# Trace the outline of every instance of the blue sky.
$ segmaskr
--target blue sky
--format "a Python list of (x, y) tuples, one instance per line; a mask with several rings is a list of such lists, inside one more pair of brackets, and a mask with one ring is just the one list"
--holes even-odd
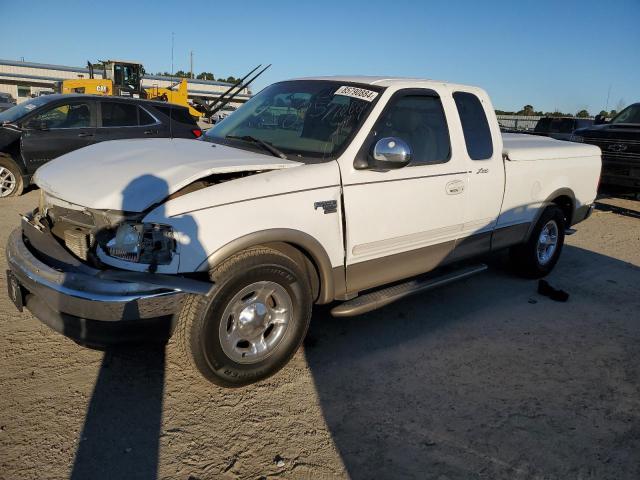
[(41, 2), (0, 0), (0, 58), (80, 66), (90, 59), (122, 58), (141, 61), (149, 72), (171, 70), (171, 32), (175, 32), (174, 69), (189, 69), (189, 50), (194, 50), (194, 71), (213, 71), (216, 76), (240, 76), (259, 63), (274, 65), (254, 85), (254, 91), (278, 80), (300, 76), (342, 74), (397, 75), (439, 79), (482, 86), (491, 94), (495, 107), (505, 110), (519, 109), (528, 102), (537, 109), (573, 112), (585, 108), (596, 113), (604, 108), (610, 87), (609, 110), (621, 103), (640, 101), (640, 0), (521, 1), (407, 1), (289, 0), (204, 2), (156, 1), (99, 2), (73, 1)]

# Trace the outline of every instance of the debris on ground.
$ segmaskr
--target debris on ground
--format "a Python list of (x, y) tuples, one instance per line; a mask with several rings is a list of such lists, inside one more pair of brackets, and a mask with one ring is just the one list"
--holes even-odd
[(562, 302), (566, 302), (570, 296), (566, 291), (554, 288), (548, 282), (544, 280), (539, 280), (538, 287), (538, 293), (541, 295), (546, 296), (550, 298), (555, 301)]

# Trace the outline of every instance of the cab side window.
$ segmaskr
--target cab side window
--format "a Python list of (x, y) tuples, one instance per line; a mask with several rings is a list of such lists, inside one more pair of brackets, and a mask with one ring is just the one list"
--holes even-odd
[(406, 95), (392, 101), (391, 106), (385, 111), (375, 127), (376, 138), (391, 137), (397, 137), (408, 143), (412, 151), (412, 160), (410, 165), (423, 165), (445, 163), (450, 159), (451, 148), (448, 128), (443, 108), (440, 100), (437, 96), (423, 95)]
[(493, 154), (492, 136), (484, 109), (480, 101), (476, 95), (466, 92), (455, 92), (453, 96), (459, 115), (463, 131), (466, 147), (469, 157), (473, 160), (483, 160), (490, 159)]
[(91, 112), (89, 104), (85, 103), (70, 104), (60, 105), (39, 114), (34, 117), (29, 123), (35, 125), (43, 125), (50, 129), (69, 128), (88, 128), (91, 124)]

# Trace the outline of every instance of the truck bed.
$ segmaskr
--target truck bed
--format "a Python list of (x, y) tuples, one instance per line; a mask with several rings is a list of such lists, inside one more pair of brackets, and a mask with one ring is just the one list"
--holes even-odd
[(594, 146), (585, 144), (558, 140), (552, 138), (534, 135), (522, 134), (502, 133), (503, 143), (503, 155), (511, 161), (523, 161), (546, 160), (585, 157), (600, 155), (600, 149)]

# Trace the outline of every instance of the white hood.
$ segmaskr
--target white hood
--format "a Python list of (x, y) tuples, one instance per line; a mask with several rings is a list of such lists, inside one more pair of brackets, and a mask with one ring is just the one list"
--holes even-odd
[(202, 141), (182, 139), (133, 139), (103, 142), (64, 155), (40, 167), (35, 174), (35, 183), (47, 193), (72, 204), (95, 209), (109, 209), (140, 212), (200, 178), (219, 173), (281, 169), (296, 166), (300, 163)]

